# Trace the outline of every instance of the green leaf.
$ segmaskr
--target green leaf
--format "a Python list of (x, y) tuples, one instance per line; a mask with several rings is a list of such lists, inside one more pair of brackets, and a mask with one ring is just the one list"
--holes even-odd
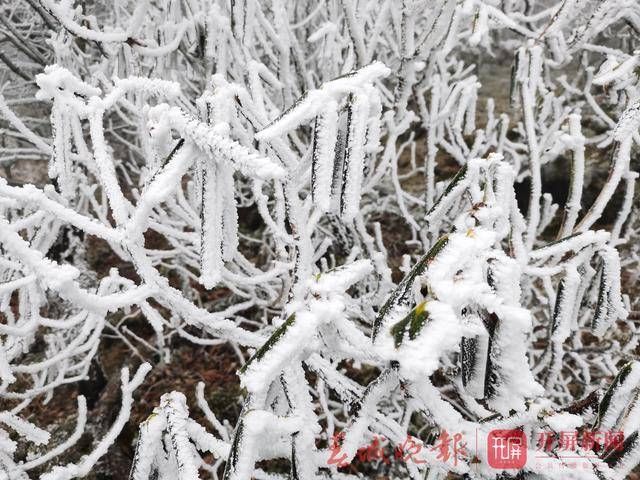
[(372, 335), (374, 340), (379, 332), (385, 317), (393, 308), (399, 305), (408, 305), (412, 286), (415, 280), (419, 275), (423, 274), (427, 267), (432, 262), (448, 243), (448, 236), (444, 235), (434, 245), (416, 264), (412, 269), (398, 285), (392, 293), (381, 309), (374, 323)]
[(429, 319), (429, 313), (427, 307), (427, 301), (424, 301), (419, 304), (401, 320), (391, 327), (391, 333), (394, 338), (395, 347), (398, 348), (402, 343), (407, 333), (408, 333), (411, 340), (415, 339)]

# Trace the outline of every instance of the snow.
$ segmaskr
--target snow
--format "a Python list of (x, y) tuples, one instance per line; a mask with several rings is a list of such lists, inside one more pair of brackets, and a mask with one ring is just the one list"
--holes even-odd
[(345, 75), (337, 79), (324, 83), (321, 88), (306, 92), (303, 98), (291, 107), (273, 122), (256, 134), (256, 139), (263, 141), (282, 135), (315, 117), (330, 100), (338, 101), (348, 93), (355, 93), (366, 85), (389, 75), (391, 70), (382, 63), (376, 61), (354, 72)]
[(152, 125), (165, 124), (176, 130), (183, 136), (190, 140), (207, 154), (213, 156), (219, 155), (232, 165), (237, 166), (243, 174), (257, 177), (261, 179), (278, 178), (284, 176), (284, 171), (281, 166), (253, 151), (228, 138), (228, 126), (221, 124), (211, 127), (187, 115), (177, 107), (172, 107), (167, 104), (161, 104), (149, 109), (148, 115)]
[(556, 414), (546, 417), (545, 420), (549, 427), (556, 432), (571, 432), (576, 430), (583, 425), (583, 419), (577, 415), (572, 414), (568, 413), (556, 413)]
[(312, 193), (314, 201), (320, 210), (324, 212), (329, 210), (331, 201), (331, 184), (333, 172), (333, 166), (335, 158), (335, 145), (339, 120), (338, 115), (338, 106), (335, 101), (331, 101), (327, 105), (325, 110), (318, 116), (316, 124), (315, 141), (313, 156), (312, 189)]

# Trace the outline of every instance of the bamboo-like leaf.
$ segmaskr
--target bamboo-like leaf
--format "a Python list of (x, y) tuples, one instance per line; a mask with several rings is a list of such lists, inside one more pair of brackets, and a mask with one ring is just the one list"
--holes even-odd
[(242, 367), (239, 371), (240, 373), (244, 373), (250, 365), (258, 361), (269, 351), (275, 346), (284, 335), (289, 327), (294, 324), (296, 315), (294, 313), (288, 317), (286, 321), (278, 327), (270, 337)]
[(638, 437), (639, 431), (635, 431), (628, 435), (624, 439), (621, 447), (613, 447), (608, 449), (601, 454), (601, 457), (608, 466), (614, 469), (621, 464), (627, 455), (628, 455), (640, 445)]
[(426, 221), (429, 222), (441, 208), (446, 208), (448, 201), (458, 189), (456, 187), (460, 186), (467, 177), (468, 171), (468, 167), (466, 163), (455, 175), (447, 186), (444, 191), (427, 213), (425, 217)]
[[(241, 459), (242, 453), (244, 434), (244, 415), (241, 414), (236, 426), (232, 443), (228, 458), (227, 459), (222, 479), (225, 480), (229, 480), (233, 477)], [(245, 409), (247, 404), (247, 400), (245, 400)]]
[(601, 335), (618, 319), (626, 318), (626, 312), (622, 304), (620, 288), (620, 261), (617, 253), (614, 248), (607, 247), (600, 251), (601, 258), (600, 279), (595, 312), (592, 324), (592, 329), (596, 335)]
[(514, 106), (518, 97), (519, 91), (518, 77), (518, 73), (521, 67), (522, 55), (522, 51), (518, 50), (514, 58), (514, 62), (511, 67), (510, 89), (509, 92), (509, 102), (510, 106)]
[(298, 458), (300, 454), (297, 450), (297, 439), (300, 433), (298, 432), (292, 434), (292, 438), (291, 443), (292, 447), (291, 458), (291, 465), (290, 476), (291, 480), (300, 480), (300, 474), (299, 476), (298, 466), (299, 460)]
[(599, 404), (596, 418), (593, 426), (593, 430), (613, 427), (625, 405), (629, 402), (633, 389), (637, 388), (640, 383), (637, 370), (640, 364), (637, 362), (629, 362), (622, 367), (612, 382)]
[(378, 333), (387, 314), (395, 307), (399, 305), (407, 304), (412, 286), (416, 278), (424, 272), (428, 266), (446, 246), (448, 241), (448, 236), (444, 235), (434, 245), (416, 264), (412, 269), (398, 285), (381, 309), (374, 323), (372, 335), (374, 341)]
[(485, 390), (485, 382), (489, 357), (489, 347), (490, 339), (488, 335), (481, 335), (471, 338), (463, 337), (461, 341), (460, 354), (461, 379), (466, 391), (475, 398), (483, 398)]
[(330, 102), (320, 115), (316, 117), (314, 128), (311, 183), (312, 197), (314, 204), (322, 211), (329, 211), (331, 200), (331, 185), (336, 153), (336, 144), (338, 135), (339, 119), (338, 106), (336, 102)]
[(597, 300), (592, 323), (592, 330), (596, 330), (602, 325), (606, 323), (609, 312), (608, 303), (608, 293), (606, 290), (604, 268), (599, 269), (600, 276), (598, 285)]

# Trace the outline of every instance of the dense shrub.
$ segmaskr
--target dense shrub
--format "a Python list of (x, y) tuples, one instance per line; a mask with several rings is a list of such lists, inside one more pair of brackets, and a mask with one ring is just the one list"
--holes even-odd
[[(167, 363), (178, 340), (197, 347), (230, 343), (237, 355), (244, 403), (234, 426), (217, 419), (205, 400), (205, 383), (195, 394), (212, 431), (192, 419), (183, 392), (167, 392), (140, 427), (130, 478), (194, 479), (200, 475), (223, 479), (357, 477), (358, 468), (348, 466), (371, 441), (412, 447), (413, 461), (368, 464), (358, 474), (436, 479), (458, 474), (467, 478), (625, 478), (640, 461), (640, 378), (632, 280), (623, 289), (621, 278), (637, 278), (637, 232), (634, 208), (636, 144), (640, 143), (639, 54), (640, 7), (635, 0), (397, 0), (256, 1), (154, 0), (99, 2), (28, 0), (2, 4), (0, 58), (4, 83), (0, 103), (3, 125), (0, 164), (7, 167), (25, 161), (47, 162), (50, 183), (41, 187), (0, 179), (0, 478), (22, 479), (37, 471), (47, 480), (87, 476), (127, 424), (137, 390), (152, 366), (143, 362), (132, 377), (122, 369), (120, 410), (110, 429), (93, 443), (91, 453), (69, 463), (63, 453), (75, 450), (87, 422), (86, 399), (78, 396), (77, 427), (63, 443), (51, 443), (47, 425), (37, 426), (23, 415), (34, 400), (55, 398), (63, 386), (84, 380), (106, 334), (121, 339), (135, 355)], [(567, 458), (560, 443), (541, 450), (530, 442), (525, 466), (518, 470), (495, 467), (487, 441), (496, 429), (522, 431), (531, 441), (540, 433), (622, 433), (623, 444), (583, 443)], [(450, 458), (437, 448), (447, 436), (467, 440), (460, 457)], [(107, 275), (89, 258), (98, 244), (111, 263)], [(143, 317), (151, 329), (135, 332), (122, 318)]]

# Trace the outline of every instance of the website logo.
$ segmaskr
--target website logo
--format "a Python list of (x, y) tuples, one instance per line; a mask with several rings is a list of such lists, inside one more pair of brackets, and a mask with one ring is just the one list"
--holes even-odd
[(527, 459), (527, 439), (523, 430), (506, 430), (500, 429), (490, 431), (487, 438), (487, 453), (489, 466), (496, 469), (521, 469), (525, 466)]

